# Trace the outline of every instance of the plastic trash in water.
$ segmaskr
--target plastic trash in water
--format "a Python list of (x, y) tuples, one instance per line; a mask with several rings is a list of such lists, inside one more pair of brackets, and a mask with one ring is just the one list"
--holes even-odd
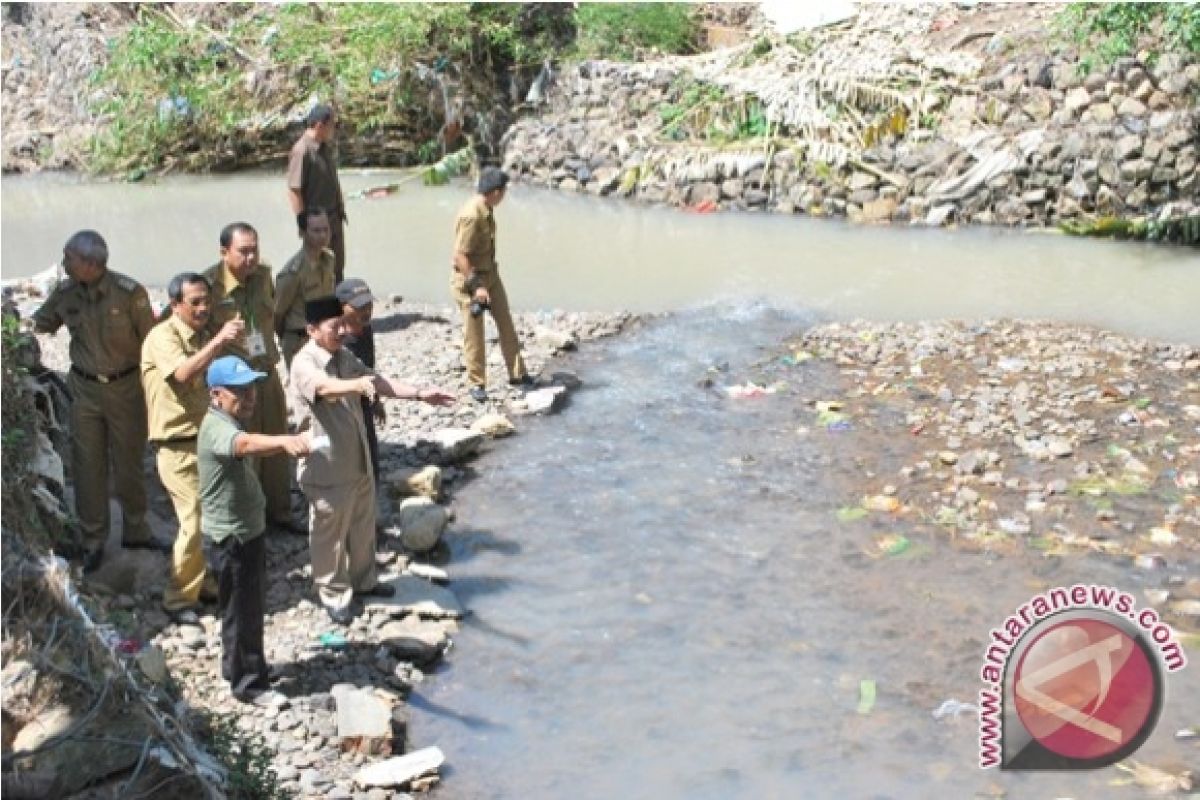
[(321, 634), (318, 638), (320, 645), (331, 650), (338, 650), (345, 649), (348, 643), (345, 637), (335, 632), (326, 632)]
[(977, 714), (978, 710), (976, 706), (968, 703), (964, 703), (953, 699), (947, 699), (936, 709), (932, 713), (933, 718), (938, 721), (946, 717), (957, 718), (964, 713)]
[(857, 709), (857, 713), (861, 715), (869, 714), (873, 708), (876, 701), (876, 685), (875, 681), (870, 679), (860, 681), (859, 703)]
[(733, 399), (741, 399), (764, 396), (768, 393), (768, 388), (749, 382), (742, 385), (737, 385), (727, 386), (725, 390), (729, 397)]

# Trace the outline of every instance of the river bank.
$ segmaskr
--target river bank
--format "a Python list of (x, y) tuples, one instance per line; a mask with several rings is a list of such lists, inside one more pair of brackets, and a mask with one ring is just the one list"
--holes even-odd
[[(1098, 219), (1124, 220), (1109, 233), (1133, 235), (1132, 223), (1150, 227), (1141, 235), (1194, 243), (1200, 239), (1200, 186), (1197, 180), (1196, 132), (1200, 129), (1200, 66), (1189, 52), (1162, 52), (1152, 64), (1131, 55), (1105, 65), (1085, 65), (1082, 51), (1056, 38), (1057, 6), (921, 5), (875, 7), (832, 26), (783, 37), (768, 30), (749, 42), (709, 53), (631, 63), (596, 61), (564, 67), (540, 111), (519, 120), (504, 136), (504, 165), (524, 180), (565, 191), (618, 196), (698, 211), (765, 211), (788, 215), (843, 216), (860, 223), (977, 224), (1086, 230)], [(1144, 54), (1163, 45), (1148, 42)]]
[[(219, 673), (220, 625), (211, 608), (180, 623), (172, 622), (158, 605), (168, 569), (165, 556), (143, 551), (124, 551), (112, 540), (104, 566), (82, 584), (87, 602), (127, 641), (135, 663), (161, 662), (192, 713), (236, 714), (240, 730), (259, 737), (272, 754), (280, 788), (289, 796), (384, 798), (394, 796), (390, 787), (424, 789), (436, 782), (437, 769), (426, 764), (402, 778), (359, 775), (361, 768), (407, 752), (405, 697), (451, 644), (460, 618), (468, 612), (453, 594), (453, 564), (446, 562), (445, 547), (421, 555), (404, 549), (400, 505), (407, 497), (426, 496), (452, 510), (452, 497), (475, 477), (469, 460), (491, 440), (519, 433), (523, 414), (554, 412), (580, 383), (579, 377), (553, 370), (556, 354), (636, 326), (636, 318), (626, 314), (545, 313), (515, 315), (528, 366), (546, 388), (526, 394), (505, 387), (502, 362), (489, 359), (493, 400), (481, 405), (470, 400), (460, 364), (460, 328), (457, 309), (397, 303), (381, 303), (374, 322), (379, 371), (416, 383), (441, 385), (460, 399), (447, 409), (415, 403), (388, 403), (388, 422), (380, 430), (381, 454), (380, 525), (389, 530), (389, 557), (380, 561), (380, 579), (398, 587), (395, 599), (371, 603), (348, 629), (332, 625), (316, 600), (309, 571), (307, 539), (277, 535), (268, 538), (267, 654), (276, 673), (275, 691), (251, 705), (235, 703)], [(175, 532), (173, 510), (156, 477), (152, 458), (146, 459), (146, 471), (151, 499), (151, 523), (159, 537), (170, 540)], [(66, 370), (68, 336), (64, 330), (55, 336), (38, 336), (44, 363), (53, 370)], [(21, 292), (12, 299), (26, 313), (41, 300)], [(151, 295), (157, 305), (166, 299), (159, 289)], [(436, 744), (413, 741), (414, 749)], [(344, 697), (347, 687), (364, 690)], [(490, 331), (490, 350), (498, 350)]]

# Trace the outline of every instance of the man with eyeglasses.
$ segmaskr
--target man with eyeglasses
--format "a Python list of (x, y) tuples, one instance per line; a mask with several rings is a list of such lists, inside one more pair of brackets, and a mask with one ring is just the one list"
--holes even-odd
[(109, 465), (111, 456), (116, 494), (122, 509), (122, 545), (127, 548), (165, 548), (154, 540), (145, 519), (147, 506), (143, 466), (147, 429), (145, 402), (142, 387), (137, 377), (141, 345), (155, 321), (146, 290), (136, 280), (107, 269), (109, 252), (105, 241), (96, 231), (82, 230), (70, 237), (63, 250), (63, 266), (67, 274), (32, 317), (36, 332), (53, 334), (65, 324), (70, 331), (68, 387), (71, 393), (72, 470), (76, 508), (85, 550), (84, 569), (87, 573), (100, 567), (109, 530)]
[(169, 584), (164, 592), (163, 606), (172, 617), (196, 608), (201, 599), (216, 599), (215, 581), (207, 577), (202, 545), (200, 501), (198, 491), (197, 437), (210, 400), (204, 374), (210, 364), (244, 334), (245, 324), (240, 318), (229, 319), (215, 334), (210, 330), (211, 298), (209, 281), (195, 272), (186, 272), (174, 277), (168, 286), (171, 314), (148, 333), (141, 350), (141, 374), (148, 412), (149, 438), (156, 450), (156, 462), (161, 481), (172, 501), (179, 526), (173, 548)]
[[(253, 414), (246, 422), (247, 431), (274, 435), (287, 433), (286, 399), (277, 368), (279, 356), (274, 334), (275, 290), (269, 266), (260, 262), (258, 233), (246, 222), (235, 222), (226, 226), (219, 235), (221, 261), (203, 273), (212, 288), (212, 314), (215, 326), (222, 326), (231, 319), (240, 318), (245, 326), (242, 336), (226, 348), (266, 375)], [(258, 459), (256, 470), (266, 496), (268, 524), (282, 532), (306, 535), (307, 527), (292, 517), (290, 486), (290, 462), (285, 452)]]
[(286, 176), (289, 203), (293, 214), (298, 219), (305, 209), (324, 209), (328, 215), (330, 226), (330, 245), (335, 255), (335, 283), (343, 281), (345, 264), (344, 224), (347, 220), (337, 167), (336, 153), (333, 142), (339, 119), (332, 106), (319, 103), (310, 110), (306, 122), (306, 129), (290, 151)]

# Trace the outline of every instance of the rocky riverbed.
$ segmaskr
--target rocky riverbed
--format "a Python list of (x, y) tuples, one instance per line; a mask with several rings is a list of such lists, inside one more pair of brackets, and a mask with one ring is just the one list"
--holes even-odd
[[(438, 384), (459, 396), (459, 401), (446, 409), (402, 401), (388, 401), (388, 420), (380, 430), (381, 452), (380, 523), (387, 533), (387, 551), (379, 556), (381, 580), (397, 587), (395, 597), (366, 602), (364, 611), (349, 627), (334, 626), (320, 607), (311, 579), (306, 538), (287, 535), (269, 535), (266, 645), (274, 673), (274, 689), (251, 704), (236, 703), (219, 673), (220, 622), (209, 605), (203, 613), (172, 622), (158, 605), (167, 571), (166, 557), (143, 551), (123, 551), (112, 541), (104, 567), (83, 584), (148, 677), (157, 683), (174, 682), (189, 708), (237, 716), (240, 729), (260, 737), (274, 756), (272, 765), (287, 796), (334, 798), (386, 798), (433, 785), (443, 756), (431, 743), (407, 741), (405, 697), (451, 643), (464, 609), (453, 593), (453, 568), (442, 546), (419, 555), (406, 548), (404, 499), (414, 496), (445, 504), (472, 473), (468, 460), (491, 440), (519, 432), (521, 415), (554, 411), (582, 380), (571, 373), (553, 371), (554, 356), (585, 341), (618, 333), (636, 322), (630, 314), (522, 313), (515, 318), (529, 368), (543, 386), (529, 393), (507, 389), (493, 331), (488, 327), (492, 399), (484, 405), (470, 401), (460, 361), (460, 328), (457, 311), (446, 307), (403, 305), (396, 299), (379, 307), (375, 324), (379, 371), (422, 385)], [(164, 539), (174, 535), (173, 511), (147, 458), (153, 525)], [(67, 334), (39, 337), (47, 367), (66, 369)], [(13, 299), (26, 315), (41, 299), (24, 292)]]
[[(889, 529), (894, 526), (948, 538), (958, 548), (1024, 558), (1104, 558), (1128, 565), (1145, 588), (1143, 597), (1183, 631), (1200, 632), (1200, 348), (1194, 345), (1161, 343), (1074, 325), (1028, 321), (938, 322), (884, 324), (860, 321), (814, 326), (759, 365), (759, 373), (728, 391), (748, 403), (759, 394), (794, 386), (802, 398), (800, 436), (822, 438), (828, 447), (852, 451), (857, 471), (837, 513), (838, 525), (872, 531), (867, 549), (875, 557), (900, 557), (920, 545)], [(842, 382), (839, 396), (803, 397), (806, 370), (833, 368)]]

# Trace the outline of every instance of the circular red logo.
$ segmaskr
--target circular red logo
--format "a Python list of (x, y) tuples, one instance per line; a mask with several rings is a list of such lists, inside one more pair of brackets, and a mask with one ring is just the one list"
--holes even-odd
[(1039, 633), (1022, 655), (1014, 674), (1015, 708), (1028, 733), (1045, 748), (1064, 757), (1082, 760), (1102, 758), (1133, 742), (1155, 721), (1158, 696), (1157, 674), (1144, 648), (1126, 632), (1106, 622), (1093, 619), (1076, 619), (1060, 622)]

